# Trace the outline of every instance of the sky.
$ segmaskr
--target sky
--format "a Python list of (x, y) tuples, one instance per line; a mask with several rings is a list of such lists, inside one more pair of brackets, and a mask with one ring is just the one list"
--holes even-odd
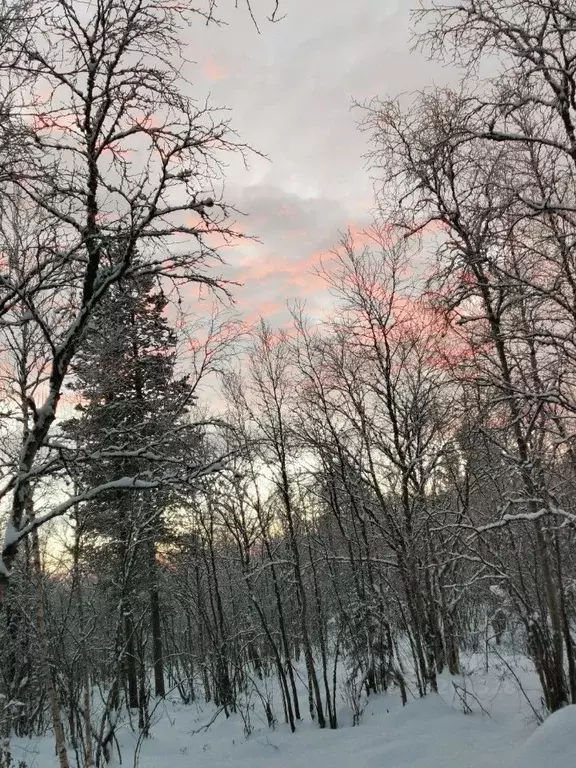
[(196, 25), (186, 36), (186, 54), (191, 61), (185, 73), (198, 100), (210, 94), (212, 103), (230, 108), (233, 126), (243, 140), (267, 156), (267, 160), (254, 157), (249, 171), (233, 163), (227, 173), (227, 199), (245, 214), (237, 220), (241, 231), (258, 236), (260, 244), (246, 242), (226, 251), (224, 277), (242, 283), (233, 293), (246, 322), (256, 321), (261, 314), (277, 326), (286, 320), (286, 302), (305, 301), (308, 311), (315, 316), (328, 309), (329, 299), (313, 270), (349, 226), (355, 232), (369, 225), (373, 201), (372, 183), (365, 159), (368, 137), (357, 129), (361, 113), (352, 105), (375, 96), (391, 97), (446, 80), (446, 71), (411, 49), (411, 11), (417, 0), (281, 0), (282, 20), (272, 25), (265, 20), (265, 13), (273, 8), (273, 0), (256, 0), (252, 3), (257, 17), (262, 19), (259, 34), (241, 2), (235, 11), (232, 0), (221, 6), (226, 27)]
[[(447, 80), (447, 71), (412, 49), (410, 12), (418, 0), (280, 0), (282, 20), (273, 25), (264, 19), (275, 0), (251, 0), (257, 17), (261, 20), (259, 33), (251, 21), (242, 0), (220, 0), (225, 26), (204, 26), (200, 21), (182, 33), (188, 64), (183, 68), (191, 93), (201, 104), (209, 94), (212, 104), (229, 108), (233, 127), (241, 138), (268, 158), (253, 157), (249, 171), (233, 161), (227, 172), (226, 199), (246, 215), (238, 218), (239, 230), (259, 237), (260, 243), (246, 242), (224, 252), (227, 263), (222, 277), (243, 284), (233, 289), (237, 307), (246, 323), (256, 322), (262, 315), (276, 327), (288, 322), (287, 302), (305, 301), (308, 312), (317, 317), (330, 310), (330, 298), (314, 271), (348, 228), (357, 233), (370, 224), (373, 205), (372, 181), (364, 158), (368, 148), (367, 137), (358, 130), (360, 111), (351, 107), (375, 96), (392, 97)], [(72, 398), (60, 411), (64, 416), (71, 415)], [(213, 404), (219, 404), (217, 394), (212, 393)]]

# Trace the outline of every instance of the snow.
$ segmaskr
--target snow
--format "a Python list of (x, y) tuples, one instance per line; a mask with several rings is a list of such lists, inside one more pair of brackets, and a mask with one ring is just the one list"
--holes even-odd
[[(249, 768), (493, 768), (565, 768), (574, 764), (576, 720), (576, 706), (570, 706), (550, 717), (539, 727), (523, 693), (497, 670), (485, 673), (481, 654), (468, 658), (467, 676), (442, 675), (439, 680), (439, 694), (420, 699), (412, 697), (404, 708), (396, 692), (373, 697), (368, 701), (359, 727), (352, 727), (352, 713), (342, 699), (338, 714), (340, 727), (337, 731), (321, 730), (308, 721), (300, 723), (294, 735), (282, 723), (272, 730), (267, 727), (264, 714), (255, 700), (241, 715), (227, 718), (212, 705), (196, 704), (185, 706), (171, 696), (156, 707), (152, 719), (152, 736), (137, 747), (137, 735), (125, 721), (118, 733), (123, 766), (146, 768)], [(36, 741), (13, 740), (14, 761), (25, 760), (29, 768), (56, 768), (52, 738), (48, 735)], [(534, 673), (525, 658), (513, 659), (515, 672), (522, 680), (523, 689), (537, 709), (540, 695)], [(471, 714), (465, 714), (453, 683), (467, 692)], [(116, 751), (110, 768), (120, 768)], [(278, 696), (274, 695), (275, 710), (280, 710)], [(300, 700), (305, 703), (304, 689)]]
[(0, 575), (9, 576), (9, 570), (3, 558), (3, 555), (9, 547), (19, 540), (19, 532), (15, 527), (11, 519), (9, 519), (5, 524), (5, 528), (2, 546), (0, 550)]
[(576, 763), (576, 705), (570, 705), (548, 717), (545, 721), (526, 741), (520, 749), (510, 768), (567, 768)]
[(5, 530), (3, 542), (3, 551), (4, 551), (20, 539), (20, 532), (16, 528), (13, 523), (10, 518), (5, 525)]

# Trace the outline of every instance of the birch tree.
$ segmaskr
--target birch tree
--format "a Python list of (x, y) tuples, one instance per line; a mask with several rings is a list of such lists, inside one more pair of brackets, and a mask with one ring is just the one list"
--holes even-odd
[[(469, 0), (461, 3), (425, 3), (419, 16), (427, 22), (420, 39), (434, 55), (453, 58), (469, 75), (487, 54), (497, 57), (501, 72), (472, 91), (464, 80), (460, 90), (434, 89), (419, 94), (412, 109), (404, 109), (398, 101), (374, 102), (369, 109), (366, 124), (374, 139), (374, 161), (382, 171), (381, 210), (405, 232), (431, 233), (436, 225), (436, 261), (431, 282), (437, 302), (448, 313), (457, 345), (463, 342), (460, 371), (491, 397), (490, 438), (511, 464), (513, 478), (503, 493), (499, 518), (490, 522), (493, 532), (515, 522), (529, 521), (547, 619), (536, 628), (525, 606), (521, 610), (549, 708), (554, 710), (574, 697), (574, 645), (564, 614), (564, 585), (553, 554), (560, 521), (573, 519), (571, 511), (559, 505), (549, 473), (552, 435), (561, 423), (562, 441), (572, 432), (573, 329), (574, 187), (573, 116), (575, 17), (571, 3), (522, 0)], [(386, 198), (390, 190), (399, 191), (391, 205)]]
[[(0, 274), (0, 316), (5, 327), (21, 322), (39, 331), (49, 351), (44, 392), (31, 399), (32, 423), (19, 448), (14, 470), (5, 478), (0, 495), (11, 509), (2, 547), (0, 586), (2, 596), (21, 541), (39, 526), (99, 492), (98, 486), (39, 512), (30, 520), (27, 510), (35, 481), (52, 469), (52, 457), (47, 457), (65, 381), (94, 311), (112, 285), (125, 276), (152, 275), (181, 285), (193, 283), (212, 289), (221, 286), (213, 267), (220, 260), (214, 243), (230, 234), (219, 163), (226, 152), (245, 150), (233, 140), (227, 119), (207, 105), (199, 106), (187, 95), (179, 74), (180, 33), (199, 10), (168, 2), (106, 0), (80, 6), (60, 0), (35, 3), (26, 30), (16, 23), (3, 26), (3, 88), (10, 93), (11, 114), (18, 129), (17, 153), (4, 144), (2, 193), (5, 199), (22, 199), (41, 213), (53, 240), (41, 244), (17, 275), (9, 270)], [(126, 477), (112, 479), (100, 487), (131, 490), (162, 485), (163, 480)], [(42, 309), (52, 296), (49, 312)]]

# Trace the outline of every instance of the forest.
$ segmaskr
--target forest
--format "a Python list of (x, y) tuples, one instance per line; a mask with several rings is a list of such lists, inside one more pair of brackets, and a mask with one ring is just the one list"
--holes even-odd
[[(263, 37), (290, 12), (290, 1), (241, 3), (194, 0), (4, 0), (0, 1), (0, 654), (0, 768), (136, 766), (170, 709), (209, 712), (204, 733), (215, 723), (238, 722), (242, 738), (285, 730), (296, 743), (311, 730), (360, 732), (372, 701), (398, 700), (401, 713), (447, 686), (464, 714), (487, 707), (466, 685), (471, 657), (514, 689), (535, 724), (576, 704), (576, 6), (572, 0), (425, 0), (412, 6), (413, 45), (432, 61), (449, 63), (459, 75), (453, 85), (433, 85), (414, 93), (382, 93), (354, 103), (351, 114), (366, 141), (365, 172), (375, 188), (369, 227), (354, 232), (346, 223), (314, 270), (332, 304), (320, 318), (296, 295), (289, 297), (287, 323), (247, 322), (234, 306), (240, 287), (226, 275), (246, 234), (224, 184), (229, 162), (249, 163), (257, 151), (236, 134), (233, 115), (194, 98), (182, 76), (186, 30), (243, 14)], [(17, 745), (38, 738), (50, 744), (45, 763), (29, 761)], [(184, 765), (200, 765), (201, 744), (192, 736)]]

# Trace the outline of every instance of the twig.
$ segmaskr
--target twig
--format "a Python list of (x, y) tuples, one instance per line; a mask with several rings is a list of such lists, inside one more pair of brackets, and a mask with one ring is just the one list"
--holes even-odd
[(534, 716), (539, 724), (542, 724), (544, 719), (540, 713), (535, 708), (525, 690), (518, 676), (511, 666), (495, 648), (491, 649), (503, 663), (506, 667), (514, 679), (520, 691), (530, 707)]
[(190, 731), (189, 734), (191, 736), (199, 734), (203, 731), (207, 730), (211, 727), (218, 717), (224, 710), (223, 705), (217, 709), (215, 713), (211, 719), (208, 723), (193, 731)]

